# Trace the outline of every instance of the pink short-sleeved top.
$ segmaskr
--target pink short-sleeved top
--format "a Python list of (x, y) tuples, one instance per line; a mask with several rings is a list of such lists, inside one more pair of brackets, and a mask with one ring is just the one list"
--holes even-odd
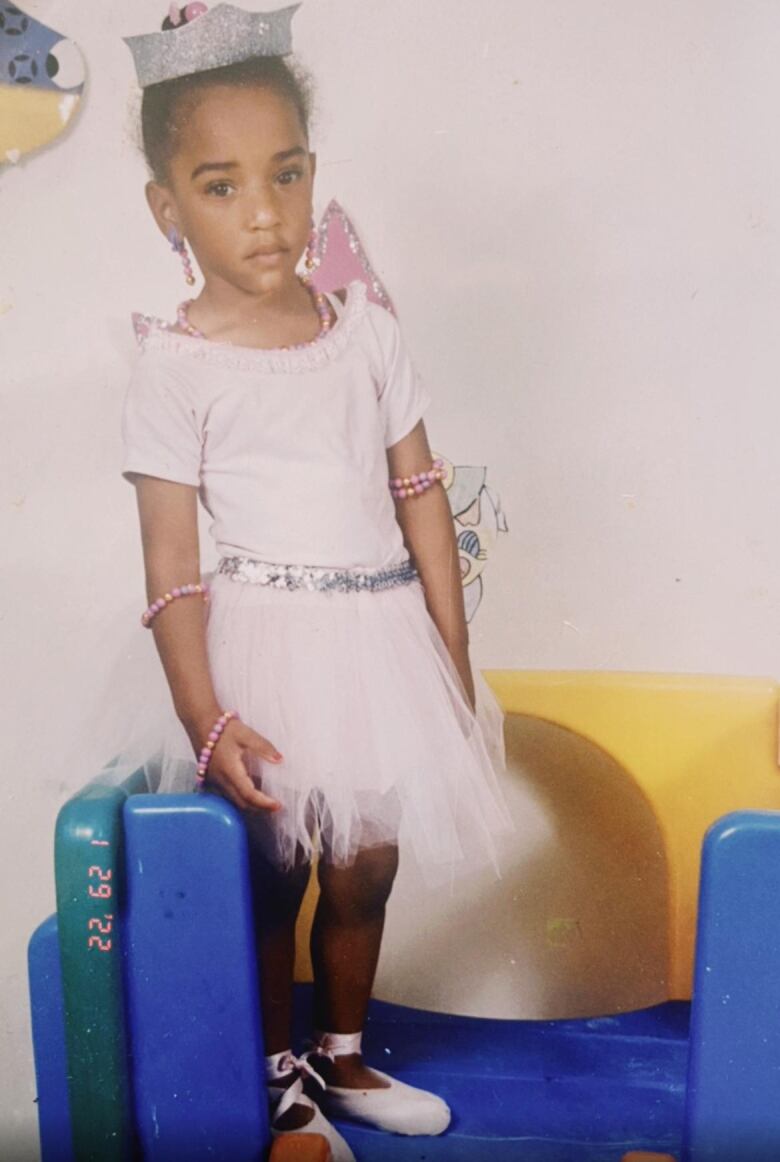
[(393, 315), (368, 300), (363, 282), (350, 283), (344, 305), (332, 298), (338, 317), (331, 330), (311, 346), (293, 350), (260, 350), (179, 335), (154, 318), (136, 319), (141, 351), (126, 394), (122, 422), (124, 446), (123, 475), (144, 474), (199, 487), (200, 499), (213, 520), (210, 531), (222, 556), (248, 556), (275, 563), (347, 568), (385, 568), (408, 559), (388, 485), (387, 449), (413, 429), (429, 403), (428, 393), (417, 379)]

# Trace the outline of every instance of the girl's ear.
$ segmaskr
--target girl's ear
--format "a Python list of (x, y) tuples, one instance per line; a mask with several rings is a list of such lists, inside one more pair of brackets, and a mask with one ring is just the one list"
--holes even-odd
[(172, 226), (178, 228), (178, 219), (177, 208), (172, 193), (167, 187), (151, 180), (145, 187), (145, 192), (148, 204), (155, 220), (163, 235), (167, 237)]
[(316, 174), (317, 162), (317, 156), (315, 152), (310, 152), (309, 155), (311, 172), (312, 182)]

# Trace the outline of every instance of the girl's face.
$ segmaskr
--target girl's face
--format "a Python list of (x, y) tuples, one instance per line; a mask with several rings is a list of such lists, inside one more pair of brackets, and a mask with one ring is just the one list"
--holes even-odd
[(190, 244), (206, 281), (226, 283), (250, 294), (278, 291), (291, 283), (311, 229), (313, 176), (316, 165), (295, 107), (290, 101), (269, 88), (218, 86), (207, 89), (194, 106), (182, 108), (182, 124), (175, 153), (170, 162), (167, 184), (149, 183), (146, 194), (159, 225), (165, 233), (172, 224)]

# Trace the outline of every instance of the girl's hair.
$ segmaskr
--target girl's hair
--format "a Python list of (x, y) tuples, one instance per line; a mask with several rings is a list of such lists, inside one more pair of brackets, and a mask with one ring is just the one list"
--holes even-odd
[(268, 88), (292, 102), (308, 139), (312, 102), (312, 90), (310, 78), (300, 67), (280, 57), (257, 57), (245, 61), (148, 86), (143, 91), (141, 107), (141, 127), (143, 151), (152, 177), (161, 183), (166, 180), (170, 161), (177, 149), (178, 139), (185, 129), (189, 117), (201, 96), (208, 88), (219, 85)]

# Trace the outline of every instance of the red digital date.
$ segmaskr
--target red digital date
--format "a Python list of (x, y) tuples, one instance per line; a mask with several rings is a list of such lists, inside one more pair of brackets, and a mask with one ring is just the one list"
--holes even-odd
[(96, 898), (109, 899), (112, 894), (112, 888), (110, 882), (112, 875), (111, 869), (104, 871), (98, 866), (94, 865), (89, 868), (88, 875), (91, 877), (95, 875), (102, 881), (97, 887), (93, 885), (89, 885), (88, 892), (91, 897)]
[(103, 918), (93, 917), (88, 920), (88, 929), (91, 930), (97, 929), (100, 935), (93, 935), (88, 937), (88, 949), (106, 952), (111, 950), (112, 944), (111, 939), (102, 939), (111, 933), (112, 929), (113, 914), (105, 914)]

